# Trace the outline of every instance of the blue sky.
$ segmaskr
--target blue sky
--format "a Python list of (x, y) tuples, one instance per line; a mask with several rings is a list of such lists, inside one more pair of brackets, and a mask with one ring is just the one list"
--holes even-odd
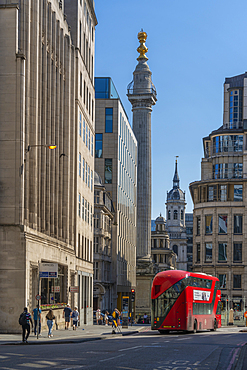
[(126, 89), (137, 63), (138, 54), (136, 50), (139, 44), (137, 34), (143, 28), (148, 34), (146, 45), (149, 50), (147, 54), (149, 67), (153, 74), (152, 79), (157, 91), (158, 100), (152, 114), (152, 218), (156, 218), (160, 212), (165, 216), (165, 204), (167, 192), (171, 189), (174, 170), (175, 156), (179, 155), (178, 168), (180, 179), (180, 188), (186, 192), (187, 212), (193, 212), (193, 205), (189, 191), (189, 183), (200, 179), (200, 166), (202, 155), (202, 138), (222, 125), (223, 117), (223, 85), (225, 78), (244, 73), (247, 69), (247, 31), (246, 24), (247, 4), (246, 0), (151, 0), (95, 0), (95, 7), (98, 23), (96, 30), (96, 67), (95, 76), (108, 76), (112, 78), (131, 122), (132, 118), (131, 106), (126, 96)]

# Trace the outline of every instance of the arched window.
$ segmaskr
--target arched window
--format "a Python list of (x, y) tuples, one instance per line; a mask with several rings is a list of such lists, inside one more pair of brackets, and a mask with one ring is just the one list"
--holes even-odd
[(176, 210), (174, 210), (174, 220), (177, 220), (178, 218), (178, 211)]
[(178, 247), (179, 246), (175, 245), (173, 246), (173, 250), (176, 254), (177, 256), (178, 254)]
[(171, 212), (172, 211), (168, 210), (168, 220), (170, 220), (171, 216)]
[(184, 212), (182, 208), (181, 213), (181, 220), (185, 219), (184, 218)]

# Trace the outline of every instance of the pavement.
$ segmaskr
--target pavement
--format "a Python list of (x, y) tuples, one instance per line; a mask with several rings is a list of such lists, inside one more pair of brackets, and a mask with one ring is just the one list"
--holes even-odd
[[(100, 340), (112, 337), (122, 336), (135, 334), (143, 330), (150, 330), (150, 325), (138, 325), (130, 326), (127, 328), (121, 328), (121, 333), (112, 334), (112, 327), (103, 325), (89, 325), (87, 326), (81, 326), (74, 330), (70, 327), (69, 330), (62, 329), (54, 330), (52, 331), (53, 337), (48, 338), (48, 329), (41, 332), (41, 336), (37, 339), (37, 335), (32, 332), (28, 339), (28, 344), (35, 345), (47, 344), (70, 343), (77, 343), (95, 340)], [(0, 345), (23, 345), (22, 340), (22, 333), (18, 334), (0, 334)]]

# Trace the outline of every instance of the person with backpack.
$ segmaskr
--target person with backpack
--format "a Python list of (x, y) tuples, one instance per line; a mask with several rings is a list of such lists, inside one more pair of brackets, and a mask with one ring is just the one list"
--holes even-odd
[(32, 315), (28, 312), (27, 307), (24, 307), (24, 311), (23, 312), (20, 316), (19, 319), (19, 323), (22, 327), (22, 342), (24, 343), (28, 343), (27, 340), (29, 336), (30, 332), (30, 322), (32, 326), (33, 329), (33, 322), (31, 316)]

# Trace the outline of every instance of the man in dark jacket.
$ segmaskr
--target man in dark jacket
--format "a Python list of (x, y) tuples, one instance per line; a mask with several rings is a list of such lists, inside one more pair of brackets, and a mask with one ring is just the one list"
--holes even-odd
[(28, 343), (27, 340), (29, 336), (30, 332), (30, 322), (33, 328), (33, 322), (31, 316), (31, 314), (27, 311), (27, 307), (25, 307), (22, 315), (25, 316), (26, 319), (24, 324), (22, 324), (22, 339), (23, 343)]

